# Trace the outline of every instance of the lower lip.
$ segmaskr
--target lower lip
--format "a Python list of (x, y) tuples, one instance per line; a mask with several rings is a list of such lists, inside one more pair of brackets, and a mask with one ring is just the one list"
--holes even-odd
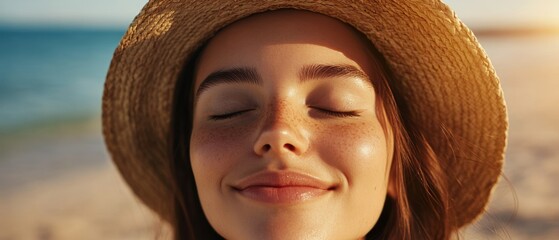
[(268, 187), (270, 186), (257, 186), (253, 187), (249, 187), (239, 191), (242, 195), (250, 199), (262, 202), (276, 204), (285, 204), (302, 202), (310, 200), (326, 194), (328, 190), (310, 187), (302, 186)]

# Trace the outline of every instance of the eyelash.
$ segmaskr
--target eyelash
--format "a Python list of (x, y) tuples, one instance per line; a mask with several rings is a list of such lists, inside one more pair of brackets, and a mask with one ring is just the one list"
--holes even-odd
[(243, 110), (235, 112), (228, 113), (226, 114), (212, 115), (209, 117), (211, 121), (212, 120), (216, 121), (230, 119), (237, 116), (242, 114), (246, 112), (248, 112), (253, 110), (255, 109), (245, 109), (247, 110)]
[[(357, 111), (333, 111), (325, 109), (319, 108), (313, 108), (325, 114), (330, 116), (342, 118), (347, 117), (355, 117), (360, 116), (359, 112)], [(248, 109), (246, 110), (238, 111), (225, 114), (213, 115), (209, 116), (210, 120), (212, 120), (216, 121), (230, 119), (240, 115), (247, 112), (254, 110), (255, 109)]]
[(342, 118), (347, 117), (355, 117), (360, 116), (359, 112), (357, 111), (333, 111), (325, 109), (319, 108), (313, 108), (317, 110), (318, 110), (327, 115), (333, 116), (334, 117), (338, 117)]

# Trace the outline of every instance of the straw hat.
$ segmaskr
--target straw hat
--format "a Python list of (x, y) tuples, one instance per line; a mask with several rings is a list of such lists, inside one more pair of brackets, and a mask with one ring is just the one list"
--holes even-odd
[[(506, 109), (498, 78), (487, 56), (471, 32), (446, 5), (437, 0), (408, 1), (358, 0), (317, 1), (299, 0), (214, 0), (210, 1), (178, 0), (151, 0), (134, 20), (115, 52), (106, 80), (103, 101), (103, 131), (108, 149), (114, 162), (133, 191), (143, 202), (168, 220), (169, 207), (164, 200), (171, 197), (170, 152), (170, 125), (174, 88), (180, 73), (194, 51), (220, 29), (235, 21), (255, 13), (284, 8), (303, 9), (331, 16), (349, 24), (366, 35), (386, 59), (397, 80), (391, 86), (398, 89), (411, 108), (411, 116), (427, 136), (450, 176), (456, 176), (456, 181), (450, 183), (452, 206), (457, 210), (459, 226), (472, 222), (485, 208), (492, 190), (500, 175), (503, 161), (507, 127)], [(459, 142), (451, 149), (448, 144), (448, 139)]]

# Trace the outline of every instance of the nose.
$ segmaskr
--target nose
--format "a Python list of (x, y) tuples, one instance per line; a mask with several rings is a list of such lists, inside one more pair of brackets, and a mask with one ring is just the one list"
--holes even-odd
[(254, 151), (257, 155), (262, 156), (269, 154), (290, 154), (301, 155), (308, 150), (309, 144), (308, 134), (304, 130), (303, 123), (300, 116), (296, 115), (291, 110), (289, 114), (287, 111), (276, 110), (267, 116), (263, 127), (254, 145)]

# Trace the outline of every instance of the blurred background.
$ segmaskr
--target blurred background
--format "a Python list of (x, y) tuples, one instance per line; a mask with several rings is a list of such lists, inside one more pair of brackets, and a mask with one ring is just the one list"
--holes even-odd
[[(144, 4), (146, 0), (98, 0), (94, 1), (72, 0), (0, 0), (0, 240), (35, 239), (152, 239), (156, 236), (169, 236), (158, 220), (133, 197), (110, 161), (102, 140), (100, 125), (100, 106), (104, 78), (114, 50), (128, 25)], [(487, 214), (462, 233), (463, 239), (559, 239), (559, 158), (559, 0), (467, 0), (446, 0), (460, 18), (474, 31), (490, 57), (501, 79), (510, 113), (510, 132), (504, 176), (496, 189)]]

